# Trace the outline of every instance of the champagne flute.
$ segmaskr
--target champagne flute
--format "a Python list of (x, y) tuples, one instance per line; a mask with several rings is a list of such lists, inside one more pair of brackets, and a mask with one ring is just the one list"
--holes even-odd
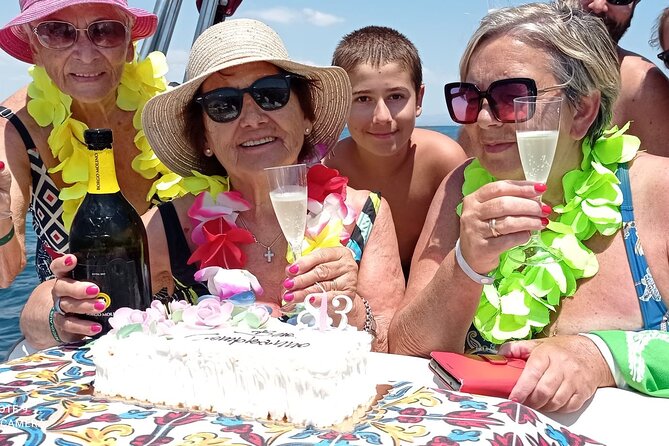
[[(546, 183), (549, 176), (558, 141), (560, 122), (560, 114), (564, 98), (560, 96), (527, 96), (514, 99), (514, 108), (516, 124), (516, 135), (518, 148), (523, 169), (526, 180), (541, 183)], [(530, 241), (509, 253), (509, 258), (525, 265), (532, 265), (555, 262), (561, 258), (560, 254), (545, 245), (541, 239), (539, 230), (532, 231)], [(541, 195), (537, 198), (541, 202)]]
[(307, 217), (307, 167), (304, 163), (286, 166), (274, 167), (265, 169), (270, 188), (270, 197), (278, 222), (296, 260), (301, 256)]

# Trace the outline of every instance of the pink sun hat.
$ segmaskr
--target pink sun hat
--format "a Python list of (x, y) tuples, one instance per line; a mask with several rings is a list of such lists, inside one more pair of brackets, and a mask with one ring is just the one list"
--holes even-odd
[(138, 40), (150, 36), (155, 32), (157, 25), (157, 16), (145, 10), (128, 6), (127, 0), (19, 0), (21, 13), (0, 30), (0, 47), (12, 56), (24, 62), (33, 63), (33, 56), (25, 32), (22, 28), (22, 25), (42, 19), (60, 10), (74, 5), (89, 4), (111, 5), (119, 9), (134, 20), (131, 32), (131, 40)]

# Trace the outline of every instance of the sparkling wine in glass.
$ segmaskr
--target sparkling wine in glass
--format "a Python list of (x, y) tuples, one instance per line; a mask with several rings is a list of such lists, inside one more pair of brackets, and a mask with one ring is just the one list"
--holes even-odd
[[(514, 98), (514, 108), (516, 124), (516, 138), (521, 161), (526, 180), (541, 183), (546, 183), (549, 176), (558, 141), (560, 121), (560, 116), (563, 100), (561, 96), (529, 96)], [(522, 252), (512, 251), (510, 255), (511, 259), (526, 265), (530, 265), (554, 262), (560, 259), (560, 255), (545, 245), (541, 239), (540, 231), (532, 231), (530, 240), (526, 244), (521, 246)], [(538, 197), (539, 202), (542, 197)], [(519, 255), (514, 256), (514, 252)]]
[(307, 208), (307, 167), (304, 163), (286, 166), (274, 167), (265, 169), (270, 188), (270, 198), (278, 221), (282, 231), (293, 253), (295, 260), (301, 256), (302, 246), (306, 224)]

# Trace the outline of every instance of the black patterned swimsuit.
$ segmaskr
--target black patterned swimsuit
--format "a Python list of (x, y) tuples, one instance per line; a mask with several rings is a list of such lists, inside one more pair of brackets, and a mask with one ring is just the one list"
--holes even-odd
[(69, 237), (62, 220), (63, 203), (58, 197), (60, 191), (51, 178), (43, 162), (40, 157), (35, 144), (22, 121), (8, 108), (0, 106), (0, 117), (7, 119), (17, 130), (26, 148), (29, 159), (31, 171), (32, 185), (30, 204), (30, 211), (33, 217), (33, 228), (37, 236), (36, 257), (36, 269), (41, 282), (53, 277), (50, 267), (51, 260), (68, 252), (69, 246)]

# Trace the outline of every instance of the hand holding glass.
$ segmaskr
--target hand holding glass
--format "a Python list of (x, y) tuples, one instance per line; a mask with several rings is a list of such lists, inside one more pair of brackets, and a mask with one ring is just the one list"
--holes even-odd
[[(558, 141), (560, 122), (560, 113), (563, 101), (561, 96), (529, 96), (514, 98), (514, 108), (516, 124), (516, 138), (521, 161), (526, 180), (541, 183), (546, 183), (549, 176)], [(530, 265), (555, 261), (560, 259), (560, 255), (547, 247), (540, 238), (540, 231), (532, 231), (530, 240), (521, 247), (524, 253), (524, 258), (516, 258), (512, 255), (509, 257), (523, 264)], [(538, 197), (539, 202), (542, 197)]]
[(307, 168), (305, 164), (297, 164), (295, 165), (275, 167), (265, 169), (270, 189), (270, 198), (278, 221), (282, 231), (293, 253), (295, 260), (301, 256), (302, 246), (306, 224), (307, 208)]

